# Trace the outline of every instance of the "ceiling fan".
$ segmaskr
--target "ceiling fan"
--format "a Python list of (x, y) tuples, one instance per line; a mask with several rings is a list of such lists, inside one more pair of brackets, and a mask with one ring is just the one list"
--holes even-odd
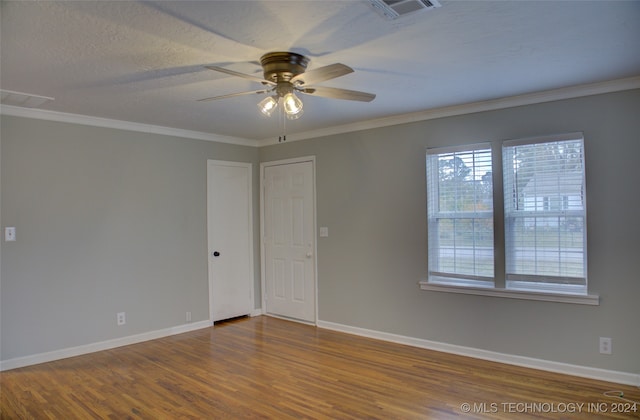
[(353, 69), (343, 64), (337, 63), (306, 71), (307, 66), (310, 60), (305, 56), (291, 52), (270, 52), (260, 57), (260, 62), (263, 69), (264, 78), (238, 72), (221, 67), (213, 66), (204, 66), (208, 69), (240, 77), (263, 84), (265, 88), (258, 90), (242, 92), (200, 99), (201, 102), (253, 94), (270, 94), (266, 98), (259, 102), (258, 106), (263, 114), (270, 116), (277, 107), (281, 103), (287, 118), (296, 119), (302, 115), (302, 102), (295, 94), (296, 92), (306, 94), (336, 99), (370, 102), (375, 98), (376, 94), (338, 88), (313, 86), (317, 83), (343, 76), (353, 72)]

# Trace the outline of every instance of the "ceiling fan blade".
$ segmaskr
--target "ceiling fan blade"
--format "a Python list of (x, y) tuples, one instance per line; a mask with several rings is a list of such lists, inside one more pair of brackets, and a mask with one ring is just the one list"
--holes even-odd
[(243, 73), (238, 72), (224, 68), (215, 66), (205, 66), (207, 69), (224, 73), (235, 76), (241, 77), (247, 79), (264, 84), (269, 84), (274, 85), (275, 83), (263, 79), (263, 78)]
[(375, 99), (376, 95), (369, 93), (338, 88), (326, 87), (315, 87), (311, 88), (302, 88), (297, 90), (303, 93), (324, 97), (338, 99), (351, 100), (356, 101), (369, 102)]
[(254, 91), (249, 91), (230, 94), (218, 96), (199, 99), (196, 101), (203, 102), (211, 101), (215, 100), (224, 99), (234, 97), (247, 95), (254, 94), (262, 94), (270, 92), (270, 90), (258, 90)]
[(354, 70), (348, 66), (340, 63), (337, 63), (321, 67), (307, 71), (292, 78), (291, 81), (293, 84), (310, 85), (332, 79), (354, 72)]

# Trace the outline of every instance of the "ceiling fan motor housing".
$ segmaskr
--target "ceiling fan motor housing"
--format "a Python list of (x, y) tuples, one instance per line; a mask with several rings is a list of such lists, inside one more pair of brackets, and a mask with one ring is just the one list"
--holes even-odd
[(260, 60), (264, 73), (264, 79), (276, 83), (283, 82), (287, 82), (296, 76), (305, 72), (309, 61), (308, 57), (292, 52), (271, 52), (262, 56)]
[(325, 87), (313, 87), (316, 83), (340, 77), (353, 72), (352, 68), (340, 63), (336, 63), (306, 71), (310, 60), (303, 55), (292, 52), (277, 51), (266, 53), (259, 59), (263, 70), (263, 78), (216, 66), (204, 66), (210, 70), (224, 73), (258, 82), (267, 87), (260, 90), (236, 93), (200, 99), (200, 101), (208, 101), (250, 94), (269, 94), (271, 100), (276, 102), (279, 97), (287, 100), (300, 102), (297, 106), (302, 107), (301, 103), (294, 93), (312, 94), (318, 96), (338, 99), (369, 102), (375, 98), (375, 94), (345, 89)]

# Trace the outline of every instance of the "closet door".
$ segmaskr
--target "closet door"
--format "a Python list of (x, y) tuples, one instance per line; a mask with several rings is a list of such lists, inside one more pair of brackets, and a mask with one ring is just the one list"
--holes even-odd
[(210, 318), (213, 322), (249, 314), (253, 311), (253, 281), (252, 204), (251, 196), (252, 192), (252, 167), (250, 163), (229, 162), (209, 160), (207, 173), (208, 231), (208, 249)]

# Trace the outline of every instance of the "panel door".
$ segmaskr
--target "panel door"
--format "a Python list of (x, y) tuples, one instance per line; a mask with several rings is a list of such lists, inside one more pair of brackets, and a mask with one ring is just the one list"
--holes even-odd
[(209, 257), (210, 315), (212, 320), (216, 321), (249, 314), (253, 311), (252, 213), (251, 208), (251, 164), (244, 163), (213, 161), (209, 160), (208, 165), (208, 237)]
[(268, 166), (264, 167), (264, 229), (263, 234), (265, 258), (266, 313), (311, 322), (315, 322), (316, 312), (315, 245), (315, 218), (313, 162), (309, 161), (282, 165)]

